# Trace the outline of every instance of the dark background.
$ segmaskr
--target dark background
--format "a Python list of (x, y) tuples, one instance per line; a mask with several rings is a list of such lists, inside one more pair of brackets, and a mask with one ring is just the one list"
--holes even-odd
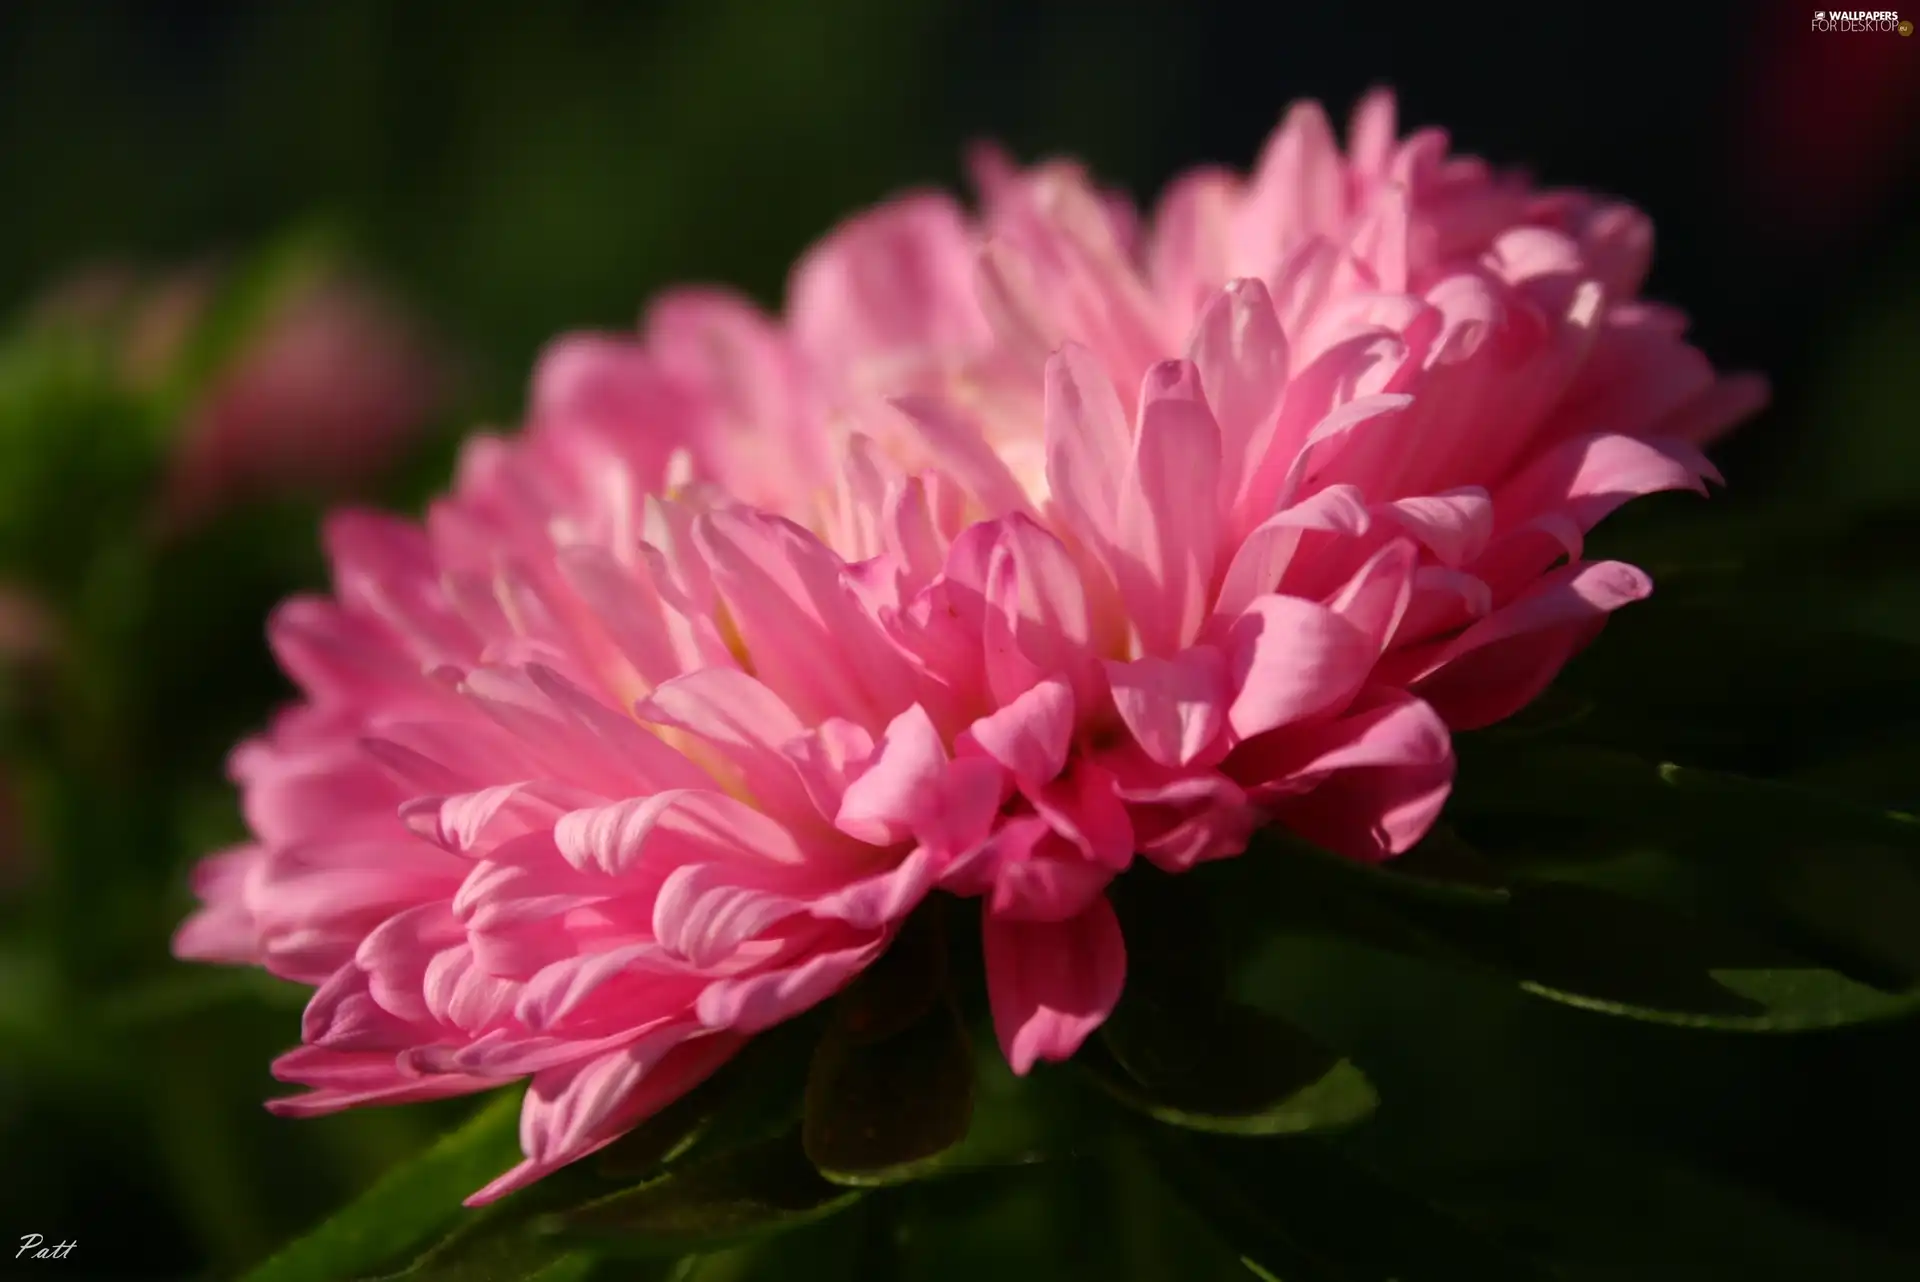
[[(1920, 39), (1811, 34), (1801, 5), (1535, 6), (1031, 6), (951, 0), (694, 0), (672, 4), (368, 0), (211, 4), (8, 0), (0, 5), (0, 306), (11, 311), (69, 272), (108, 257), (159, 267), (252, 247), (296, 224), (323, 224), (433, 322), (466, 364), (461, 422), (511, 423), (537, 347), (564, 328), (629, 326), (647, 297), (670, 282), (724, 281), (777, 305), (786, 265), (840, 216), (909, 185), (959, 186), (964, 144), (992, 136), (1024, 158), (1073, 153), (1144, 201), (1178, 170), (1204, 160), (1246, 166), (1291, 99), (1318, 97), (1338, 122), (1372, 84), (1399, 89), (1402, 126), (1444, 125), (1460, 149), (1529, 168), (1541, 182), (1620, 193), (1653, 214), (1660, 239), (1650, 293), (1692, 313), (1698, 342), (1721, 368), (1761, 368), (1775, 380), (1776, 406), (1721, 453), (1734, 511), (1785, 492), (1836, 508), (1920, 494), (1913, 372), (1920, 335), (1920, 210), (1916, 206)], [(260, 1114), (267, 1057), (296, 1037), (294, 1008), (240, 1000), (141, 1032), (113, 1065), (66, 1063), (44, 1020), (0, 1019), (0, 1245), (31, 1231), (81, 1243), (74, 1262), (36, 1266), (49, 1276), (183, 1277), (231, 1272), (296, 1232), (431, 1134), (448, 1112), (426, 1108), (292, 1124)], [(182, 768), (204, 777), (207, 832), (231, 828), (217, 745), (263, 715), (276, 690), (257, 639), (258, 605), (315, 567), (296, 558), (284, 579), (234, 584), (229, 607), (180, 624), (217, 662), (175, 691)], [(96, 959), (101, 983), (65, 994), (73, 1021), (118, 983), (172, 975), (164, 935), (185, 903), (178, 872), (196, 841), (191, 831), (146, 855), (153, 896)], [(442, 477), (452, 422), (394, 498), (418, 496)], [(0, 1010), (33, 982), (33, 956), (0, 955)]]

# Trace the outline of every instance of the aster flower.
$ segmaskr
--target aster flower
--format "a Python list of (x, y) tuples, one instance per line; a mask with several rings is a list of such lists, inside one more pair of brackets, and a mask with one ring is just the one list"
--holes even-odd
[(999, 763), (1014, 797), (993, 839), (946, 876), (948, 887), (987, 895), (987, 955), (1001, 1037), (1015, 1066), (1071, 1054), (1121, 991), (1123, 951), (1100, 889), (1137, 852), (1171, 871), (1242, 851), (1254, 826), (1275, 821), (1340, 854), (1377, 861), (1416, 843), (1441, 809), (1453, 774), (1448, 732), (1493, 724), (1531, 701), (1616, 609), (1652, 588), (1635, 566), (1583, 559), (1584, 534), (1628, 499), (1716, 477), (1699, 450), (1765, 399), (1757, 377), (1717, 378), (1672, 310), (1636, 297), (1651, 257), (1651, 225), (1633, 208), (1572, 192), (1546, 192), (1449, 151), (1437, 130), (1397, 139), (1392, 98), (1376, 93), (1359, 105), (1344, 155), (1317, 105), (1292, 109), (1249, 179), (1209, 169), (1178, 179), (1147, 228), (1068, 163), (1021, 171), (992, 151), (976, 162), (985, 207), (976, 223), (941, 196), (914, 196), (855, 219), (815, 250), (795, 274), (790, 329), (859, 437), (850, 469), (871, 513), (903, 475), (939, 475), (978, 524), (951, 545), (937, 574), (896, 565), (879, 607), (894, 636), (971, 696), (962, 745)]
[(796, 269), (784, 323), (716, 292), (675, 295), (653, 310), (642, 336), (563, 339), (542, 362), (522, 436), (476, 442), (425, 529), (357, 514), (330, 523), (335, 596), (289, 604), (273, 622), (273, 646), (305, 700), (233, 759), (256, 841), (202, 866), (203, 907), (176, 940), (183, 956), (258, 964), (318, 988), (297, 1049), (275, 1071), (314, 1089), (283, 1112), (446, 1096), (531, 1076), (521, 1131), (527, 1161), (478, 1196), (493, 1197), (601, 1146), (704, 1078), (753, 1034), (830, 995), (884, 949), (903, 917), (933, 889), (981, 898), (993, 1020), (1014, 1070), (1070, 1056), (1109, 1013), (1125, 981), (1125, 944), (1104, 890), (1139, 854), (1170, 871), (1243, 852), (1255, 827), (1274, 822), (1359, 860), (1403, 852), (1433, 823), (1453, 779), (1450, 730), (1496, 722), (1533, 698), (1614, 609), (1649, 589), (1636, 568), (1581, 559), (1583, 533), (1625, 500), (1712, 476), (1697, 448), (1759, 402), (1757, 382), (1717, 379), (1670, 311), (1635, 299), (1651, 238), (1637, 212), (1497, 175), (1428, 132), (1397, 142), (1390, 99), (1364, 102), (1343, 156), (1317, 107), (1293, 110), (1249, 181), (1209, 170), (1180, 180), (1147, 230), (1075, 168), (982, 158), (979, 220), (942, 196), (916, 195), (853, 220)]

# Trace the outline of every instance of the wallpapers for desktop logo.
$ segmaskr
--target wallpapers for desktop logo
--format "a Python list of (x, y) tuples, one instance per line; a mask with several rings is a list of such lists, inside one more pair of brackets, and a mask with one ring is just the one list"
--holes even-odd
[(1816, 32), (1885, 33), (1911, 36), (1915, 25), (1893, 11), (1815, 11), (1811, 29)]

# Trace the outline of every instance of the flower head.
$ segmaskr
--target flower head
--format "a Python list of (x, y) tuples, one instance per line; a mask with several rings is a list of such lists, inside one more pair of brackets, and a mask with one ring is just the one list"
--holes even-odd
[(1249, 178), (1207, 169), (1178, 179), (1146, 228), (1070, 163), (1021, 170), (989, 150), (976, 163), (984, 208), (975, 222), (940, 197), (914, 196), (855, 219), (818, 247), (797, 272), (790, 302), (793, 339), (840, 398), (839, 420), (873, 443), (849, 452), (872, 518), (843, 526), (883, 530), (903, 477), (937, 478), (974, 524), (934, 559), (922, 550), (868, 573), (894, 637), (951, 682), (970, 723), (959, 743), (1001, 766), (1011, 799), (991, 840), (946, 874), (946, 886), (987, 896), (987, 956), (1001, 1034), (1015, 1067), (1070, 1054), (1119, 994), (1124, 956), (1100, 889), (1137, 852), (1170, 870), (1241, 852), (1254, 826), (1275, 821), (1355, 859), (1387, 858), (1419, 840), (1439, 812), (1453, 777), (1449, 731), (1495, 723), (1531, 701), (1616, 608), (1646, 596), (1651, 583), (1635, 566), (1583, 558), (1584, 534), (1628, 499), (1716, 477), (1699, 449), (1765, 400), (1759, 378), (1721, 378), (1684, 338), (1684, 317), (1636, 296), (1651, 258), (1652, 227), (1635, 209), (1575, 192), (1543, 192), (1476, 159), (1451, 156), (1437, 130), (1399, 138), (1389, 95), (1361, 102), (1344, 153), (1316, 104), (1293, 107)]
[(1756, 381), (1717, 379), (1672, 312), (1636, 299), (1651, 233), (1635, 211), (1498, 175), (1426, 132), (1398, 141), (1388, 98), (1364, 102), (1343, 155), (1317, 107), (1294, 108), (1249, 180), (1209, 170), (1179, 181), (1147, 229), (1073, 167), (981, 160), (982, 214), (921, 194), (858, 217), (797, 268), (784, 324), (710, 291), (668, 298), (637, 337), (576, 336), (549, 352), (520, 439), (477, 442), (424, 530), (359, 515), (330, 525), (336, 594), (282, 609), (273, 642), (306, 701), (234, 758), (256, 842), (205, 864), (183, 954), (262, 964), (320, 988), (281, 1075), (316, 1088), (287, 1111), (459, 1093), (530, 1075), (522, 1167), (486, 1191), (494, 1195), (603, 1144), (711, 1071), (747, 1036), (833, 992), (885, 946), (901, 917), (934, 888), (981, 899), (994, 1023), (1014, 1069), (1071, 1055), (1114, 1005), (1124, 981), (1125, 945), (1104, 890), (1139, 855), (1171, 871), (1242, 852), (1254, 827), (1275, 821), (1355, 859), (1391, 857), (1425, 834), (1453, 779), (1450, 730), (1499, 720), (1532, 699), (1613, 610), (1650, 587), (1633, 566), (1582, 559), (1583, 534), (1627, 499), (1712, 476), (1697, 448), (1759, 401)]

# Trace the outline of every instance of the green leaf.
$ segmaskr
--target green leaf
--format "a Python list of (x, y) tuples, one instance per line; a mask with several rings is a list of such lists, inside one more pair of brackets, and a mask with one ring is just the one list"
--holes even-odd
[(517, 1123), (520, 1100), (511, 1094), (488, 1103), (468, 1123), (383, 1178), (352, 1204), (248, 1274), (245, 1282), (335, 1282), (369, 1273), (419, 1244), (459, 1214), (464, 1199), (519, 1159)]
[[(1331, 877), (1317, 862), (1276, 854), (1226, 862), (1248, 865), (1209, 879), (1225, 901), (1267, 921), (1266, 938), (1315, 934), (1426, 962), (1439, 969), (1498, 978), (1533, 996), (1586, 1011), (1670, 1025), (1746, 1033), (1792, 1033), (1903, 1018), (1920, 1008), (1920, 990), (1901, 984), (1894, 993), (1860, 982), (1761, 932), (1682, 906), (1646, 901), (1631, 877), (1626, 895), (1605, 884), (1617, 870), (1633, 871), (1613, 844), (1614, 860), (1573, 880), (1525, 880), (1513, 886), (1506, 906), (1492, 912), (1467, 902), (1432, 896), (1368, 897), (1351, 878)], [(1766, 865), (1754, 863), (1747, 880), (1758, 883)]]
[(1648, 762), (1626, 753), (1606, 749), (1564, 745), (1531, 745), (1521, 752), (1482, 742), (1462, 749), (1462, 770), (1454, 801), (1460, 813), (1503, 816), (1534, 816), (1605, 823), (1672, 824), (1731, 838), (1753, 833), (1773, 842), (1794, 835), (1820, 840), (1853, 839), (1920, 851), (1920, 817), (1872, 807), (1806, 789), (1724, 773)]
[(1736, 1032), (1796, 1032), (1898, 1018), (1920, 1008), (1920, 995), (1885, 993), (1809, 963), (1782, 948), (1728, 924), (1691, 916), (1587, 886), (1545, 883), (1518, 890), (1511, 911), (1490, 918), (1451, 922), (1431, 913), (1418, 923), (1466, 955), (1511, 977), (1529, 994), (1594, 1012), (1680, 1026)]
[(481, 1225), (456, 1235), (404, 1271), (384, 1277), (379, 1282), (581, 1282), (593, 1272), (597, 1258), (590, 1253), (569, 1248), (522, 1225), (518, 1235), (484, 1231)]
[(942, 903), (936, 901), (911, 915), (885, 954), (857, 978), (835, 1001), (829, 1033), (845, 1040), (867, 1043), (881, 1042), (914, 1026), (944, 1000), (947, 990), (947, 945)]
[[(973, 1106), (972, 1048), (953, 1004), (941, 999), (903, 1027), (894, 1027), (897, 1008), (873, 1002), (858, 981), (843, 999), (835, 1020), (817, 1047), (807, 1087), (802, 1138), (807, 1156), (829, 1181), (852, 1186), (875, 1186), (910, 1181), (931, 1173), (967, 1137)], [(888, 964), (898, 944), (874, 969), (876, 985), (896, 991), (915, 991), (890, 972), (919, 964), (910, 948), (904, 959)], [(935, 957), (945, 958), (940, 939), (934, 936)]]
[(691, 1149), (732, 1094), (723, 1084), (709, 1081), (653, 1116), (590, 1159), (568, 1165), (515, 1194), (467, 1215), (456, 1229), (389, 1282), (518, 1282), (522, 1279), (586, 1276), (596, 1257), (540, 1229), (540, 1224), (552, 1213), (571, 1210), (610, 1195), (641, 1177), (657, 1176)]
[(1231, 1134), (1270, 1135), (1339, 1128), (1362, 1121), (1377, 1108), (1378, 1098), (1364, 1074), (1351, 1063), (1274, 1016), (1229, 1000), (1224, 949), (1204, 896), (1174, 879), (1148, 874), (1116, 887), (1115, 898), (1129, 942), (1129, 981), (1117, 1007), (1101, 1028), (1100, 1051), (1083, 1051), (1082, 1058), (1101, 1086), (1123, 1102), (1169, 1124)]
[[(683, 1259), (666, 1274), (667, 1282), (791, 1282), (795, 1279), (847, 1279), (859, 1282), (895, 1282), (896, 1274), (887, 1267), (893, 1262), (871, 1248), (890, 1228), (883, 1217), (874, 1215), (871, 1200), (849, 1213), (804, 1226), (790, 1232)], [(611, 1274), (605, 1282), (634, 1282), (624, 1274)]]
[(1825, 846), (1781, 852), (1768, 860), (1755, 886), (1755, 898), (1763, 898), (1789, 943), (1850, 976), (1890, 991), (1902, 991), (1920, 984), (1920, 933), (1913, 928), (1920, 919), (1920, 865), (1893, 852), (1869, 847)]
[(863, 1044), (830, 1034), (821, 1044), (808, 1090), (803, 1138), (808, 1155), (824, 1176), (840, 1185), (871, 1186), (910, 1181), (934, 1172), (967, 1137), (972, 1111), (972, 1068), (969, 1041), (956, 1013), (944, 1004), (907, 1029), (879, 1042)]
[[(1911, 641), (1866, 632), (1867, 620), (1849, 623), (1841, 611), (1853, 590), (1834, 583), (1836, 569), (1857, 563), (1858, 554), (1827, 545), (1787, 584), (1780, 581), (1782, 562), (1773, 550), (1754, 551), (1755, 572), (1679, 577), (1653, 569), (1660, 591), (1644, 608), (1621, 612), (1609, 625), (1604, 644), (1592, 646), (1567, 668), (1554, 688), (1594, 704), (1592, 715), (1536, 742), (1573, 739), (1646, 755), (1771, 777), (1810, 767), (1833, 757), (1898, 739), (1920, 719), (1920, 684), (1912, 680), (1920, 652)], [(1499, 726), (1458, 737), (1464, 757), (1486, 746), (1519, 748)], [(1469, 788), (1475, 784), (1470, 764), (1460, 778)], [(1911, 581), (1903, 571), (1895, 584)]]
[(1110, 1095), (1157, 1120), (1187, 1129), (1242, 1136), (1276, 1136), (1343, 1129), (1367, 1120), (1378, 1108), (1379, 1096), (1359, 1067), (1267, 1013), (1247, 1007), (1227, 1007), (1194, 1033), (1190, 1054), (1169, 1060), (1164, 1041), (1151, 1045), (1144, 1039), (1133, 1040), (1132, 1029), (1115, 1029), (1102, 1043), (1113, 1064), (1105, 1063), (1099, 1050), (1083, 1052), (1087, 1067)]
[(582, 1244), (596, 1244), (621, 1253), (655, 1257), (707, 1252), (736, 1243), (786, 1231), (827, 1218), (855, 1203), (862, 1194), (825, 1180), (808, 1161), (797, 1133), (786, 1137), (683, 1166), (646, 1185), (597, 1200), (574, 1210), (547, 1217), (544, 1230)]
[(673, 1155), (675, 1164), (698, 1163), (743, 1149), (785, 1139), (802, 1121), (804, 1091), (814, 1049), (823, 1034), (828, 1014), (824, 1005), (755, 1036), (714, 1078), (695, 1093), (703, 1101), (692, 1106), (708, 1114), (684, 1150)]
[(1158, 1130), (1145, 1135), (1144, 1146), (1170, 1184), (1218, 1231), (1254, 1274), (1296, 1282), (1544, 1282), (1553, 1272), (1424, 1200), (1376, 1176), (1320, 1141), (1255, 1142)]
[(1500, 908), (1508, 902), (1511, 890), (1502, 871), (1449, 825), (1440, 824), (1411, 849), (1383, 863), (1368, 863), (1334, 854), (1311, 845), (1278, 828), (1267, 829), (1256, 838), (1262, 857), (1295, 860), (1291, 870), (1297, 878), (1316, 878), (1328, 885), (1391, 898), (1414, 897), (1479, 908)]
[(713, 1129), (735, 1092), (731, 1080), (708, 1081), (656, 1113), (596, 1155), (592, 1165), (599, 1176), (610, 1181), (649, 1178), (688, 1155)]
[(972, 1038), (974, 1108), (967, 1135), (941, 1165), (941, 1172), (958, 1174), (1073, 1160), (1106, 1151), (1112, 1137), (1103, 1103), (1088, 1093), (1070, 1066), (1041, 1064), (1023, 1078), (1013, 1075), (990, 1028), (980, 1028)]
[[(1099, 1159), (1014, 1168), (981, 1179), (929, 1181), (893, 1190), (869, 1203), (897, 1207), (899, 1277), (914, 1282), (975, 1282), (984, 1277), (1059, 1282), (1246, 1282), (1236, 1259), (1201, 1220), (1178, 1199), (1130, 1144), (1106, 1107)], [(867, 1281), (866, 1272), (837, 1275)]]

